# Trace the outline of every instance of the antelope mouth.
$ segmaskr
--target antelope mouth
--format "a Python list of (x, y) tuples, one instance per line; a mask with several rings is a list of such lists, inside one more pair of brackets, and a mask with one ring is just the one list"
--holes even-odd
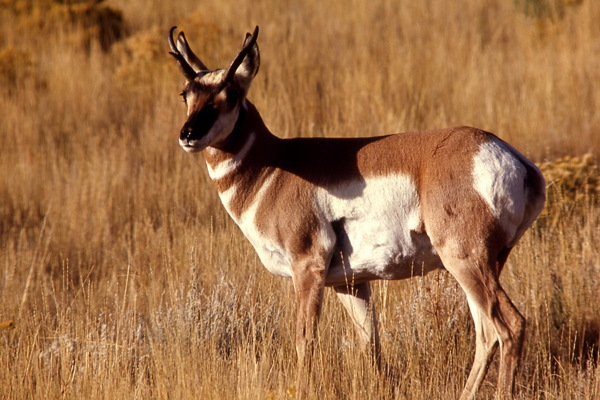
[(190, 153), (194, 153), (202, 151), (206, 146), (200, 143), (196, 140), (180, 139), (179, 142), (180, 146), (187, 152)]

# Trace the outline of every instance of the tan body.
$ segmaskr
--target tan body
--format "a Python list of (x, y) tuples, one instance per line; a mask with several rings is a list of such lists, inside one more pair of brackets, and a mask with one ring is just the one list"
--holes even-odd
[(461, 398), (471, 398), (481, 383), (498, 343), (501, 349), (498, 389), (501, 396), (510, 394), (523, 342), (525, 321), (499, 284), (499, 275), (511, 249), (540, 212), (545, 200), (545, 183), (538, 169), (514, 149), (490, 133), (467, 127), (366, 138), (346, 139), (280, 139), (269, 132), (256, 109), (245, 97), (259, 64), (256, 32), (248, 36), (242, 51), (226, 71), (208, 71), (192, 52), (181, 33), (176, 46), (171, 39), (171, 47), (188, 81), (184, 90), (188, 108), (188, 120), (181, 131), (180, 144), (190, 153), (203, 150), (210, 175), (228, 212), (256, 249), (264, 265), (273, 273), (292, 278), (297, 296), (297, 318), (298, 384), (302, 394), (309, 383), (313, 343), (325, 285), (334, 287), (356, 325), (366, 347), (370, 348), (379, 364), (379, 342), (368, 281), (376, 279), (405, 279), (443, 266), (457, 279), (466, 294), (475, 324), (477, 339), (475, 360)]

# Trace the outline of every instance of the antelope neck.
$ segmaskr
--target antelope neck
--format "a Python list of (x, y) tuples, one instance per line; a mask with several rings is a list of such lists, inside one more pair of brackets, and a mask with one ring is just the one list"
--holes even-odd
[[(270, 155), (274, 153), (274, 145), (279, 139), (269, 131), (255, 107), (246, 99), (240, 108), (239, 116), (230, 135), (222, 142), (217, 145), (208, 147), (203, 152), (212, 179), (217, 181), (225, 177), (226, 174), (211, 174), (211, 171), (215, 171), (228, 165), (230, 170), (229, 172), (233, 172), (241, 163), (247, 159), (251, 159), (252, 163), (262, 163), (269, 164)], [(257, 146), (260, 146), (261, 152), (260, 156), (250, 155)]]

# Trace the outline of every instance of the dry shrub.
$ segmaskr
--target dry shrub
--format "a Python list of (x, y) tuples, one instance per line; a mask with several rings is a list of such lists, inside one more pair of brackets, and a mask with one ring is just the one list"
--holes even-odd
[(566, 7), (570, 7), (580, 5), (583, 0), (515, 0), (514, 2), (517, 9), (526, 16), (540, 19), (544, 18), (553, 19), (563, 17), (566, 11)]
[(0, 88), (10, 91), (16, 87), (19, 82), (32, 75), (34, 65), (31, 56), (26, 52), (11, 46), (0, 48)]
[(117, 66), (114, 72), (115, 79), (120, 83), (119, 87), (136, 92), (147, 92), (149, 88), (153, 88), (153, 83), (157, 74), (162, 75), (160, 69), (170, 66), (165, 47), (164, 33), (157, 26), (153, 28), (134, 34), (115, 46), (112, 50), (113, 55), (117, 63)]
[(81, 38), (79, 39), (86, 48), (90, 47), (93, 40), (97, 40), (102, 50), (107, 51), (111, 45), (121, 39), (125, 34), (126, 29), (124, 19), (120, 11), (109, 6), (101, 5), (95, 2), (90, 4), (86, 3), (73, 6), (64, 6), (56, 9), (56, 13), (57, 19), (65, 19), (74, 27), (78, 28), (80, 31)]
[[(178, 23), (178, 28), (185, 32), (186, 37), (191, 41), (191, 45), (194, 51), (203, 62), (210, 68), (224, 67), (221, 65), (212, 65), (221, 60), (231, 61), (227, 58), (231, 56), (231, 48), (230, 44), (233, 38), (238, 38), (241, 32), (229, 32), (231, 35), (226, 35), (224, 31), (215, 23), (206, 17), (200, 10), (196, 10), (180, 20)], [(163, 41), (164, 34), (160, 37)]]
[[(151, 28), (135, 33), (114, 47), (112, 53), (117, 65), (114, 74), (115, 79), (120, 83), (122, 88), (136, 92), (142, 91), (148, 93), (149, 88), (153, 94), (152, 88), (156, 89), (157, 76), (173, 75), (174, 62), (168, 54), (168, 48), (166, 44), (166, 28), (154, 26)], [(196, 11), (181, 20), (178, 25), (181, 30), (185, 30), (187, 37), (192, 38), (193, 51), (201, 58), (207, 55), (211, 60), (219, 56), (224, 57), (223, 50), (226, 46), (221, 45), (224, 35), (217, 25), (203, 17), (201, 12)]]
[(126, 26), (124, 17), (120, 10), (97, 1), (74, 1), (44, 0), (40, 1), (30, 0), (22, 0), (11, 3), (13, 12), (30, 34), (37, 33), (43, 36), (50, 33), (65, 32), (67, 42), (84, 48), (88, 51), (95, 43), (104, 51), (109, 50), (112, 45), (126, 35)]
[(548, 200), (549, 204), (562, 203), (572, 204), (581, 202), (588, 198), (597, 203), (600, 192), (600, 171), (598, 167), (598, 161), (593, 154), (588, 153), (580, 157), (565, 156), (554, 161), (550, 162), (545, 162), (539, 165), (548, 184)]
[(597, 157), (590, 152), (581, 156), (564, 156), (555, 160), (539, 164), (547, 182), (547, 205), (536, 226), (542, 234), (540, 241), (545, 242), (546, 254), (542, 259), (547, 259), (547, 263), (554, 263), (556, 267), (548, 272), (544, 285), (539, 285), (547, 290), (546, 302), (542, 305), (543, 312), (548, 319), (548, 335), (555, 339), (546, 344), (548, 353), (552, 354), (551, 369), (564, 368), (567, 363), (591, 373), (598, 368), (598, 358), (600, 354), (600, 316), (596, 311), (594, 302), (590, 303), (589, 293), (598, 293), (600, 286), (598, 278), (598, 222), (598, 217), (600, 186), (600, 174)]

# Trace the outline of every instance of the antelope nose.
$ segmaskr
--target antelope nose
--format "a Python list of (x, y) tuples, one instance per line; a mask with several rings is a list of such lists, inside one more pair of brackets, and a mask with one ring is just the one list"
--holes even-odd
[(188, 139), (190, 138), (192, 134), (192, 130), (189, 128), (185, 127), (181, 129), (180, 134), (180, 139)]

